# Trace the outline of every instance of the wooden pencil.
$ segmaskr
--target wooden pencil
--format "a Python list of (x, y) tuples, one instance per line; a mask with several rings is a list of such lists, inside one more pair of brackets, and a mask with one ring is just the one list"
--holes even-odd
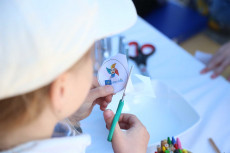
[(217, 153), (221, 153), (219, 149), (215, 143), (212, 138), (209, 138), (209, 141), (213, 148), (216, 152)]

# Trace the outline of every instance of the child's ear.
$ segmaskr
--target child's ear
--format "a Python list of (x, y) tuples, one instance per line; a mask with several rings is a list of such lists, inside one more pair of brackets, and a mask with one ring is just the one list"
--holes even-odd
[(63, 114), (63, 108), (65, 107), (65, 103), (67, 94), (67, 90), (68, 80), (69, 74), (66, 72), (57, 77), (56, 80), (52, 82), (50, 90), (50, 100), (51, 108), (55, 114), (59, 119), (62, 118)]

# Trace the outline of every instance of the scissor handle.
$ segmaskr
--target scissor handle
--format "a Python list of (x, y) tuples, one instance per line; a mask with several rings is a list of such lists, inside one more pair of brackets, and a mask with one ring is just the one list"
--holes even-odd
[(118, 106), (116, 113), (112, 122), (112, 123), (109, 133), (107, 140), (111, 142), (113, 137), (114, 131), (117, 123), (118, 123), (122, 110), (122, 109), (124, 105), (124, 101), (125, 100), (121, 99)]
[(138, 46), (139, 47), (137, 42), (133, 41), (131, 42), (129, 42), (129, 46), (135, 46), (135, 55), (133, 56), (129, 55), (129, 57), (133, 57), (134, 58), (138, 56), (138, 48), (139, 50)]
[[(152, 55), (155, 51), (155, 47), (153, 45), (149, 44), (144, 44), (143, 46), (142, 44), (141, 50), (142, 54), (146, 56), (148, 56)], [(146, 54), (143, 52), (144, 48), (151, 48), (151, 52), (147, 54)]]

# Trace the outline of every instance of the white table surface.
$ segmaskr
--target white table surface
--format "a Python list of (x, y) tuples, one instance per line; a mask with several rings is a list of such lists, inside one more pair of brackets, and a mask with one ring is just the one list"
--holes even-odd
[[(178, 92), (191, 104), (201, 117), (201, 121), (193, 128), (180, 136), (183, 148), (187, 148), (194, 153), (215, 153), (208, 140), (211, 136), (222, 152), (230, 153), (230, 84), (222, 76), (214, 80), (210, 79), (210, 73), (206, 75), (200, 75), (200, 70), (205, 66), (200, 62), (198, 61), (192, 56), (179, 46), (173, 42), (141, 18), (138, 18), (136, 24), (128, 30), (122, 33), (126, 37), (128, 41), (136, 41), (140, 44), (149, 43), (154, 44), (156, 48), (156, 53), (147, 60), (147, 69), (152, 79), (159, 80)], [(133, 71), (133, 73), (139, 73), (137, 66)], [(135, 64), (131, 60), (128, 64)]]

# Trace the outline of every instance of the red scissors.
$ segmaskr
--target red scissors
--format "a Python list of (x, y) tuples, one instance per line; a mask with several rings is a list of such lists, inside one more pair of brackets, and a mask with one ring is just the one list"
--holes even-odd
[[(151, 44), (145, 44), (141, 46), (138, 46), (140, 45), (136, 42), (134, 41), (129, 43), (129, 47), (134, 46), (135, 50), (135, 51), (134, 55), (130, 55), (129, 53), (129, 58), (135, 61), (139, 68), (142, 74), (146, 76), (149, 76), (149, 72), (148, 74), (146, 67), (147, 63), (146, 62), (148, 57), (155, 53), (155, 47)], [(148, 50), (148, 52), (145, 51)]]

